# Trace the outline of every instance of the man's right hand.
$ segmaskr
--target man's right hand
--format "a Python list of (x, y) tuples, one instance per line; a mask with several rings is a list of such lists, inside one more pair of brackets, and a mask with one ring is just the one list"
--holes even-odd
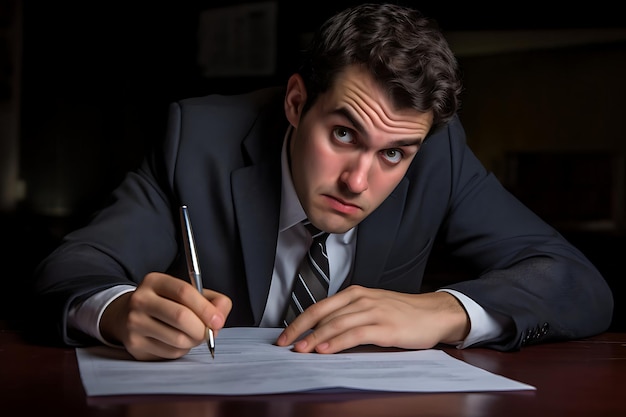
[(188, 282), (166, 274), (154, 272), (146, 275), (135, 291), (123, 294), (112, 302), (104, 311), (100, 324), (100, 331), (104, 338), (112, 343), (121, 343), (136, 360), (176, 359), (188, 353), (190, 349), (205, 341), (205, 328), (210, 327), (216, 335), (223, 326), (232, 306), (232, 300), (223, 294), (205, 288), (202, 295)]

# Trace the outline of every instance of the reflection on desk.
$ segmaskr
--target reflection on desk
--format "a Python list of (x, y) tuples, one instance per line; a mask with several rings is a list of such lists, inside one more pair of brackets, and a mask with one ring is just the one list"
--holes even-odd
[(534, 385), (537, 391), (417, 394), (365, 392), (334, 394), (290, 394), (236, 397), (173, 395), (87, 397), (82, 386), (74, 349), (33, 345), (24, 340), (21, 333), (5, 326), (0, 327), (0, 397), (2, 409), (19, 411), (20, 415), (42, 415), (51, 413), (67, 417), (114, 416), (148, 417), (163, 416), (205, 417), (210, 416), (324, 416), (335, 415), (345, 417), (438, 415), (459, 417), (468, 416), (569, 416), (621, 416), (626, 416), (626, 333), (608, 333), (584, 340), (531, 346), (516, 352), (505, 353), (484, 349), (467, 349), (443, 348), (447, 353), (468, 363), (507, 377)]

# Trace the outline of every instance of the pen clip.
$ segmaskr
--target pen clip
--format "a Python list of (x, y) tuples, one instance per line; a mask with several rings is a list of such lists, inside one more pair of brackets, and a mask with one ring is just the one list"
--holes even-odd
[(202, 293), (202, 284), (200, 280), (200, 270), (193, 233), (189, 217), (188, 209), (186, 205), (182, 205), (180, 208), (181, 225), (183, 233), (183, 242), (186, 256), (188, 272), (191, 280), (200, 293)]

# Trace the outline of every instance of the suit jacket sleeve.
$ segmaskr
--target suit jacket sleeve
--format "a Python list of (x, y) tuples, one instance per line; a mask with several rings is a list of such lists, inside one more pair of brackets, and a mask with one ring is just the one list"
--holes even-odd
[[(157, 142), (140, 167), (128, 174), (112, 194), (109, 203), (95, 214), (89, 223), (65, 236), (59, 247), (43, 260), (34, 273), (34, 291), (36, 298), (35, 335), (46, 343), (52, 341), (66, 344), (85, 343), (67, 334), (66, 318), (69, 306), (99, 291), (121, 284), (138, 285), (146, 274), (152, 272), (167, 272), (188, 281), (185, 259), (181, 254), (179, 208), (182, 203), (189, 206), (203, 273), (204, 286), (226, 294), (235, 300), (227, 325), (253, 325), (239, 236), (240, 231), (235, 216), (231, 174), (252, 164), (250, 155), (244, 151), (243, 141), (252, 137), (260, 152), (280, 156), (280, 147), (287, 124), (281, 106), (284, 93), (279, 89), (267, 89), (241, 96), (210, 96), (187, 99), (171, 104), (165, 139)], [(271, 228), (275, 223), (265, 218), (265, 223)], [(258, 206), (250, 206), (249, 211), (259, 212)], [(275, 180), (279, 191), (280, 176)], [(257, 291), (259, 300), (264, 293)], [(269, 262), (270, 273), (273, 253)], [(267, 117), (258, 116), (267, 113)]]
[(33, 325), (37, 329), (34, 335), (43, 342), (58, 342), (71, 345), (86, 342), (77, 335), (70, 337), (67, 332), (66, 319), (71, 304), (107, 288), (121, 284), (137, 285), (146, 272), (164, 271), (176, 256), (177, 248), (173, 209), (177, 206), (171, 201), (171, 186), (162, 190), (163, 179), (158, 177), (157, 171), (164, 168), (162, 162), (155, 165), (156, 159), (153, 154), (136, 170), (128, 174), (121, 184), (116, 188), (106, 206), (94, 215), (89, 224), (68, 234), (63, 239), (60, 246), (41, 263), (35, 272), (34, 289), (37, 300), (37, 307)]
[(489, 312), (507, 318), (511, 324), (511, 332), (493, 340), (483, 341), (480, 345), (502, 350), (514, 350), (528, 344), (553, 340), (564, 340), (590, 336), (606, 330), (611, 322), (613, 301), (610, 289), (598, 271), (585, 256), (553, 228), (544, 222), (500, 185), (494, 176), (486, 171), (466, 145), (464, 134), (459, 122), (456, 118), (439, 136), (431, 138), (433, 147), (446, 147), (451, 159), (448, 164), (440, 164), (438, 169), (446, 170), (445, 176), (450, 176), (446, 214), (441, 223), (439, 237), (448, 251), (474, 273), (475, 278), (447, 286), (469, 296)]

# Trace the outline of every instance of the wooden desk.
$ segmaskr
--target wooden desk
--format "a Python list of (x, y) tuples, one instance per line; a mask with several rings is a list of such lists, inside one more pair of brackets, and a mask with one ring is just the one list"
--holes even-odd
[(357, 392), (346, 394), (298, 394), (240, 397), (194, 396), (138, 396), (86, 397), (79, 374), (74, 349), (36, 346), (25, 342), (18, 331), (10, 330), (5, 326), (0, 327), (0, 409), (3, 415), (45, 416), (50, 414), (68, 417), (112, 416), (143, 417), (181, 416), (185, 417), (232, 416), (339, 416), (343, 417), (394, 416), (461, 416), (534, 417), (542, 416), (593, 417), (626, 416), (626, 333), (609, 333), (585, 340), (532, 346), (511, 354), (482, 349), (445, 349), (452, 355), (479, 367), (537, 387), (537, 391), (507, 392), (414, 394)]

